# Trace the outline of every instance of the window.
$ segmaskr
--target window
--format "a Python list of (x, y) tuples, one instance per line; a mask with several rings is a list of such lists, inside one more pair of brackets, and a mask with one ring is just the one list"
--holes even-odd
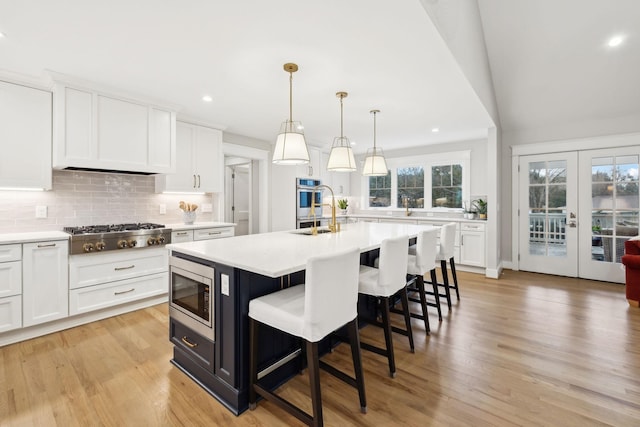
[[(471, 193), (470, 158), (471, 150), (454, 152), (434, 153), (407, 157), (387, 158), (389, 173), (382, 177), (362, 177), (363, 195), (369, 199), (365, 201), (365, 208), (382, 209), (404, 209), (406, 204), (409, 209), (440, 210), (462, 210), (465, 203), (469, 206), (473, 197)], [(475, 191), (482, 191), (482, 182), (479, 178)]]
[(386, 176), (375, 176), (369, 177), (369, 207), (391, 207), (391, 172), (390, 170)]
[(424, 168), (420, 166), (415, 167), (406, 167), (397, 169), (397, 177), (398, 181), (397, 188), (397, 207), (402, 208), (406, 207), (413, 208), (424, 208)]
[(432, 193), (432, 207), (457, 208), (462, 208), (462, 165), (458, 164), (450, 164), (448, 165), (435, 165), (431, 167), (432, 173), (431, 187)]

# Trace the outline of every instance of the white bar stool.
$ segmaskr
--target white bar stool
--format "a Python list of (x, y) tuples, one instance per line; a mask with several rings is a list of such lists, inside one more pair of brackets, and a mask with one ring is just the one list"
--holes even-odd
[[(360, 265), (359, 293), (377, 297), (379, 302), (382, 318), (382, 324), (374, 319), (366, 319), (367, 322), (383, 328), (385, 337), (386, 350), (366, 343), (361, 343), (362, 348), (387, 357), (391, 377), (395, 377), (396, 369), (392, 338), (392, 331), (408, 336), (411, 350), (414, 353), (414, 347), (408, 303), (406, 283), (408, 252), (408, 236), (386, 239), (382, 241), (378, 260), (379, 268)], [(390, 298), (400, 292), (405, 321), (406, 331), (391, 326), (390, 319)]]
[[(357, 320), (358, 279), (360, 256), (359, 249), (354, 248), (340, 251), (328, 256), (311, 257), (306, 264), (305, 284), (297, 285), (249, 301), (250, 335), (250, 376), (249, 399), (250, 409), (256, 409), (257, 394), (272, 402), (308, 425), (323, 426), (323, 421), (319, 373), (320, 367), (358, 389), (361, 411), (366, 413), (366, 401)], [(313, 414), (309, 415), (296, 406), (261, 386), (258, 382), (262, 376), (258, 372), (258, 330), (261, 323), (302, 339), (306, 353), (311, 395)], [(346, 324), (350, 342), (355, 374), (355, 379), (318, 360), (318, 342)], [(267, 375), (271, 370), (267, 367), (263, 372)]]
[[(442, 321), (442, 318), (436, 273), (437, 236), (438, 230), (434, 229), (420, 231), (417, 237), (416, 245), (411, 247), (415, 250), (410, 252), (408, 258), (407, 275), (414, 276), (412, 281), (415, 286), (409, 285), (408, 290), (418, 292), (419, 296), (419, 300), (410, 297), (410, 301), (421, 303), (422, 314), (410, 313), (411, 317), (424, 320), (426, 333), (430, 334), (430, 328), (427, 310), (427, 306), (437, 307), (439, 320)], [(430, 273), (435, 303), (426, 301), (426, 294), (424, 284), (424, 276), (428, 273)], [(415, 251), (415, 255), (410, 253)]]
[[(456, 223), (452, 222), (442, 226), (441, 231), (439, 249), (436, 257), (436, 261), (440, 261), (443, 278), (443, 286), (445, 290), (445, 295), (439, 294), (446, 299), (449, 310), (451, 309), (452, 305), (451, 300), (450, 289), (455, 289), (457, 298), (460, 301), (457, 278), (455, 267), (454, 254)], [(447, 270), (447, 261), (449, 261), (454, 285), (450, 285)]]

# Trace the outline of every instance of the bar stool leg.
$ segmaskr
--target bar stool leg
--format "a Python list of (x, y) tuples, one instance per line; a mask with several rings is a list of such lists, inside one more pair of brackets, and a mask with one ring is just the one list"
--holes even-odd
[(439, 321), (442, 322), (442, 312), (440, 302), (439, 290), (438, 288), (437, 277), (435, 269), (432, 269), (430, 272), (431, 278), (431, 282), (433, 287), (433, 291), (436, 305), (438, 313)]
[(250, 369), (249, 406), (250, 410), (254, 410), (256, 407), (256, 402), (257, 398), (254, 386), (257, 382), (257, 366), (258, 362), (257, 351), (258, 340), (257, 331), (258, 326), (256, 321), (249, 317), (249, 327), (250, 341), (249, 345), (250, 351)]
[(319, 366), (318, 347), (318, 343), (306, 341), (307, 362), (309, 375), (309, 380), (311, 391), (311, 396), (313, 412), (313, 419), (312, 426), (322, 426), (323, 424), (321, 393), (319, 377)]
[(425, 293), (424, 280), (423, 276), (417, 276), (416, 283), (417, 288), (419, 293), (423, 316), (424, 318), (425, 328), (427, 335), (430, 335), (430, 328), (427, 310), (426, 295)]
[(409, 310), (408, 297), (406, 285), (401, 291), (401, 299), (403, 308), (405, 323), (410, 345), (411, 352), (414, 353), (415, 351), (414, 343), (411, 325), (411, 318)]
[(456, 292), (457, 300), (459, 301), (460, 299), (458, 287), (457, 274), (456, 275), (455, 262), (453, 257), (449, 259), (454, 284), (454, 288)]
[(350, 342), (356, 382), (360, 400), (361, 410), (362, 413), (366, 413), (367, 409), (362, 362), (358, 327), (357, 318), (356, 318), (347, 325), (347, 330)]
[(447, 269), (447, 264), (446, 260), (441, 260), (441, 267), (443, 278), (445, 293), (447, 304), (450, 311), (452, 306), (451, 300), (449, 284)]
[(395, 378), (396, 374), (395, 361), (393, 348), (392, 335), (392, 330), (390, 321), (389, 302), (389, 297), (381, 297), (382, 308), (381, 312), (382, 316), (382, 320), (385, 338), (386, 347), (389, 366), (390, 374), (391, 378)]

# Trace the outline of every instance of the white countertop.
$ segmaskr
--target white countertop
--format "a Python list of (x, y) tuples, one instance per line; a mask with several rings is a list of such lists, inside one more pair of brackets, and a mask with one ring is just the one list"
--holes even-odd
[(42, 232), (34, 232), (14, 233), (0, 234), (0, 244), (5, 244), (24, 243), (44, 241), (61, 240), (67, 240), (71, 237), (68, 233), (60, 231), (44, 231)]
[(408, 216), (375, 214), (365, 213), (349, 213), (346, 215), (337, 215), (338, 217), (365, 218), (384, 220), (394, 220), (417, 221), (426, 221), (449, 222), (479, 222), (486, 223), (486, 220), (472, 219), (468, 219), (457, 217), (439, 217), (435, 216), (413, 215)]
[(196, 222), (192, 224), (177, 223), (173, 224), (165, 224), (165, 227), (170, 228), (174, 231), (191, 230), (207, 228), (216, 228), (234, 226), (235, 228), (236, 224), (235, 223), (217, 222)]
[(406, 235), (416, 237), (419, 230), (433, 228), (427, 225), (379, 223), (359, 223), (355, 224), (343, 224), (341, 233), (326, 233), (313, 236), (300, 234), (310, 229), (286, 231), (238, 236), (229, 238), (181, 243), (166, 245), (171, 250), (271, 277), (278, 277), (305, 269), (307, 260), (313, 256), (333, 253), (337, 250), (352, 247), (358, 247), (362, 253), (377, 248), (385, 238)]

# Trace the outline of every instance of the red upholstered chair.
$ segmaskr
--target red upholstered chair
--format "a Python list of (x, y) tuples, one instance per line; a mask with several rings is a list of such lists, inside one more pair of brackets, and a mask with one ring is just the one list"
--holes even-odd
[(640, 236), (625, 241), (625, 255), (622, 256), (622, 262), (625, 266), (626, 284), (626, 297), (630, 305), (636, 307), (640, 307)]

